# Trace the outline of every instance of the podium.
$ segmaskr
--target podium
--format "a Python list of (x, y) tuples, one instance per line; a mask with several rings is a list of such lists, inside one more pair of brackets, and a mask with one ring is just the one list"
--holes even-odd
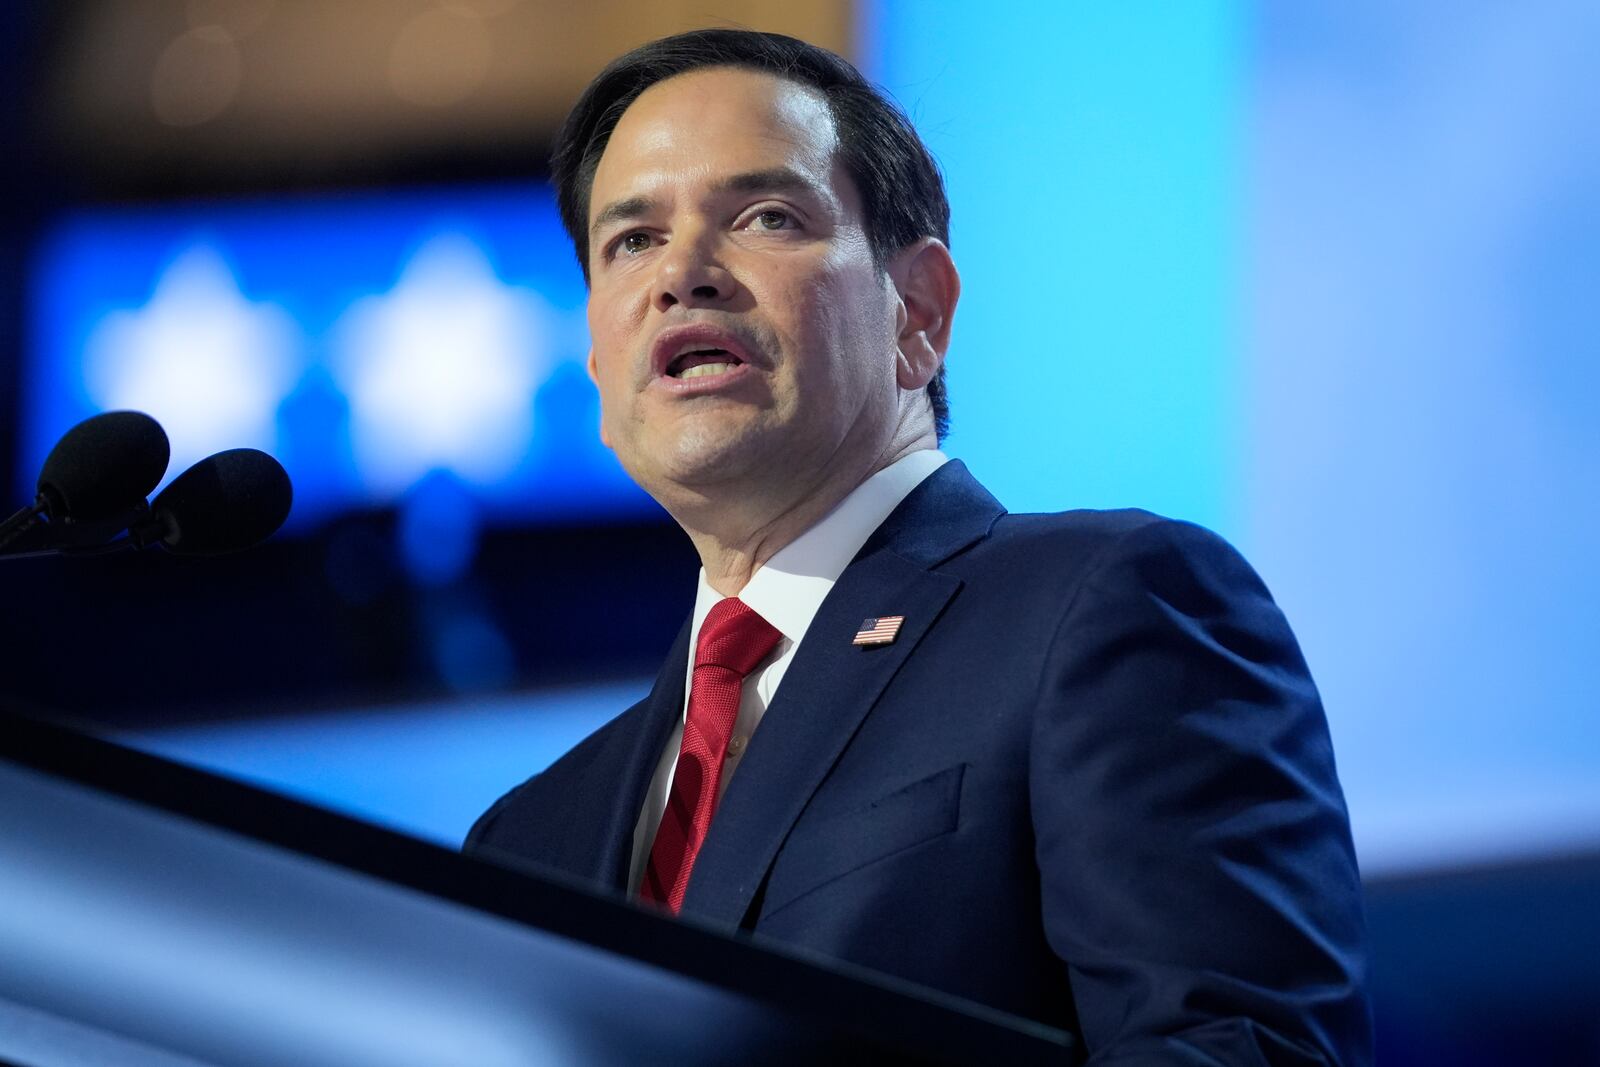
[(501, 867), (250, 786), (46, 723), (0, 716), (0, 1061), (31, 1067), (227, 1065), (321, 1067), (572, 1064), (929, 1063), (1072, 1063), (1078, 1058), (1070, 1034), (873, 973), (662, 916), (551, 874)]

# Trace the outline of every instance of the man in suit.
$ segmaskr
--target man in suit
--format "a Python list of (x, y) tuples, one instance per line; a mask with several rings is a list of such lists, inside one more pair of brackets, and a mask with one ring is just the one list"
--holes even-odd
[[(937, 170), (906, 119), (840, 58), (792, 39), (737, 31), (705, 31), (649, 44), (610, 65), (585, 92), (562, 133), (554, 163), (563, 214), (590, 285), (591, 373), (601, 394), (603, 439), (690, 535), (703, 563), (697, 601), (649, 696), (497, 803), (471, 831), (469, 849), (567, 872), (677, 914), (841, 958), (1075, 1031), (1096, 1063), (1251, 1064), (1365, 1063), (1371, 1052), (1359, 883), (1322, 709), (1290, 630), (1252, 570), (1214, 534), (1138, 512), (1011, 515), (938, 446), (948, 419), (942, 369), (960, 285), (947, 245), (948, 210)], [(1019, 205), (1019, 225), (1044, 225), (1036, 205)], [(1007, 353), (1020, 382), (1034, 353)]]

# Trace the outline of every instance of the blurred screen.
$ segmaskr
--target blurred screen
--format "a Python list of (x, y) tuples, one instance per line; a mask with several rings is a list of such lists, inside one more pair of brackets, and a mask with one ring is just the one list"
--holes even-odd
[(598, 440), (596, 395), (586, 378), (585, 290), (548, 187), (531, 184), (512, 187), (306, 196), (83, 210), (65, 216), (42, 242), (32, 274), (32, 328), (25, 366), (17, 484), (30, 487), (49, 448), (72, 424), (99, 411), (132, 408), (153, 414), (168, 432), (173, 452), (169, 478), (212, 451), (243, 446), (264, 449), (282, 459), (294, 482), (297, 500), (289, 528), (307, 528), (346, 508), (401, 503), (416, 494), (443, 495), (492, 519), (603, 518), (655, 511)]

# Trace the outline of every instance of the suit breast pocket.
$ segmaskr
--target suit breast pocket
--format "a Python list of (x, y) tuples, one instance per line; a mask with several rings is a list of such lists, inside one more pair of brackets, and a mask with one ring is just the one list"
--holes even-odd
[(897, 789), (868, 804), (798, 825), (778, 854), (762, 911), (766, 918), (806, 894), (869, 865), (956, 830), (959, 820), (961, 787), (966, 764), (950, 767)]

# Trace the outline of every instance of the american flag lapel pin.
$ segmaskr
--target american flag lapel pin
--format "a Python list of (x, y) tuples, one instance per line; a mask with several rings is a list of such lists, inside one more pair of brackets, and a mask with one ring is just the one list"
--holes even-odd
[(904, 620), (902, 615), (866, 618), (852, 640), (852, 645), (862, 647), (873, 647), (891, 644), (895, 639)]

